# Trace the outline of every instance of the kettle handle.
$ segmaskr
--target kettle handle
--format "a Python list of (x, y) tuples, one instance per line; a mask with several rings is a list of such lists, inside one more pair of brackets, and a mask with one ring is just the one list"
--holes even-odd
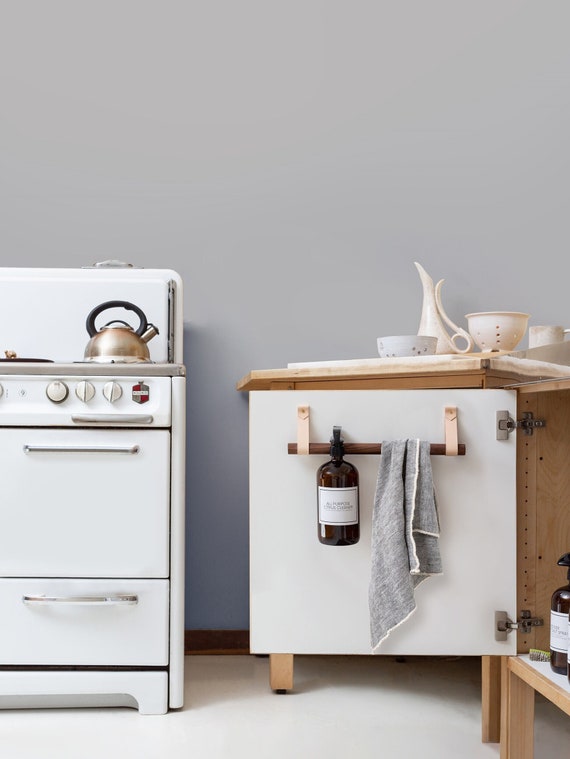
[(92, 310), (88, 316), (86, 322), (86, 328), (90, 337), (95, 336), (98, 332), (95, 323), (95, 319), (105, 310), (116, 307), (120, 307), (136, 313), (140, 320), (139, 326), (136, 330), (136, 334), (140, 336), (144, 333), (148, 325), (146, 316), (140, 308), (134, 304), (126, 301), (118, 300), (114, 300), (104, 302)]

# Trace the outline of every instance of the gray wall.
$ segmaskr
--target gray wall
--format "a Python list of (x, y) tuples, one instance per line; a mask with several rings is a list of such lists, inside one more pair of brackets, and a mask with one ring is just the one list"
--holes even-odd
[(188, 497), (187, 628), (248, 628), (248, 514), (247, 397), (236, 392), (235, 383), (251, 369), (284, 367), (289, 362), (375, 356), (377, 335), (417, 332), (422, 292), (413, 261), (420, 261), (435, 280), (445, 278), (443, 300), (450, 317), (465, 326), (464, 313), (480, 310), (530, 311), (532, 323), (570, 324), (568, 195), (570, 124), (570, 5), (567, 1), (463, 0), (187, 0), (13, 1), (0, 1), (0, 266), (79, 266), (114, 256), (142, 266), (175, 268), (185, 280), (186, 361), (188, 369)]

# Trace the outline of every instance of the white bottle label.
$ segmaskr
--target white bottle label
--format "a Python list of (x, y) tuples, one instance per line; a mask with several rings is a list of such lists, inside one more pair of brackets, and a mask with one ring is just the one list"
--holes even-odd
[(567, 653), (568, 649), (568, 623), (569, 617), (568, 613), (563, 613), (551, 611), (550, 624), (550, 646), (552, 650), (562, 653)]
[(318, 491), (319, 523), (327, 525), (349, 525), (358, 523), (358, 486), (346, 488), (329, 488), (319, 486)]

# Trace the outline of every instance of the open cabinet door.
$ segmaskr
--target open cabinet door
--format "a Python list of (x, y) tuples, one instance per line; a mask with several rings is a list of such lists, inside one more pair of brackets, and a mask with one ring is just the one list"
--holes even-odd
[(360, 472), (360, 541), (354, 546), (333, 547), (320, 544), (317, 535), (316, 471), (328, 455), (290, 455), (286, 447), (297, 439), (297, 407), (310, 407), (310, 442), (328, 443), (334, 426), (341, 426), (345, 442), (370, 443), (409, 438), (444, 443), (444, 415), (446, 406), (457, 406), (459, 442), (466, 444), (465, 456), (431, 456), (441, 532), (440, 547), (444, 574), (426, 579), (415, 591), (416, 611), (383, 642), (377, 653), (405, 655), (506, 655), (516, 653), (516, 634), (502, 641), (495, 640), (495, 611), (506, 611), (510, 619), (516, 619), (516, 432), (504, 440), (496, 440), (496, 411), (503, 410), (516, 417), (516, 393), (509, 390), (372, 390), (250, 391), (250, 577), (251, 649), (253, 653), (290, 654), (371, 654), (368, 590), (371, 565), (371, 520), (380, 455), (345, 455)]

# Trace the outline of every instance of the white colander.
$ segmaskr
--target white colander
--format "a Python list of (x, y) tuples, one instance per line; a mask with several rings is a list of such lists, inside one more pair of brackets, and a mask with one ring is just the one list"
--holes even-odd
[(481, 351), (512, 351), (522, 339), (526, 331), (530, 314), (518, 312), (497, 311), (495, 312), (484, 312), (465, 314), (468, 324), (468, 330)]

